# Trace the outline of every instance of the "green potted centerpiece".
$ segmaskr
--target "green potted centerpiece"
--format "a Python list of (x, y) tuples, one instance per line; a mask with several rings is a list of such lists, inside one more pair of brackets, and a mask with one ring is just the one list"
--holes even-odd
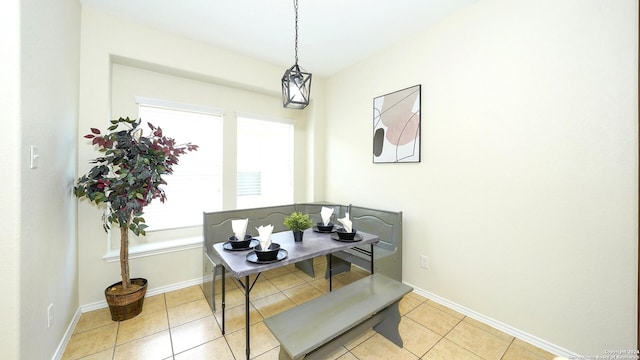
[(197, 145), (189, 144), (176, 144), (174, 139), (164, 135), (161, 128), (148, 124), (150, 132), (144, 136), (140, 127), (141, 120), (127, 118), (112, 120), (107, 133), (103, 135), (99, 129), (91, 128), (91, 133), (85, 135), (102, 155), (91, 161), (94, 165), (88, 172), (77, 179), (74, 188), (74, 194), (79, 199), (86, 199), (103, 209), (104, 230), (108, 232), (111, 224), (116, 224), (120, 231), (120, 255), (121, 281), (105, 288), (105, 295), (114, 322), (133, 318), (141, 312), (148, 281), (143, 278), (131, 279), (129, 272), (129, 231), (133, 232), (136, 236), (145, 235), (146, 223), (142, 216), (144, 208), (157, 198), (163, 203), (167, 198), (161, 185), (167, 184), (162, 176), (173, 173), (173, 166), (178, 164), (179, 157), (189, 151), (197, 150)]
[(311, 227), (312, 225), (312, 221), (309, 215), (294, 211), (291, 215), (284, 217), (284, 225), (288, 228), (293, 231), (295, 241), (298, 242), (302, 241), (303, 235), (303, 231)]

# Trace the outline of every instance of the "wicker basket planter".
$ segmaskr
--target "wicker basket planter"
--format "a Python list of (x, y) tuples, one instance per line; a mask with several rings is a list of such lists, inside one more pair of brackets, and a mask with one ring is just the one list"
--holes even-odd
[(135, 278), (131, 279), (131, 283), (136, 289), (125, 294), (115, 293), (114, 289), (119, 288), (122, 282), (115, 283), (105, 289), (105, 297), (110, 310), (112, 321), (121, 321), (130, 319), (138, 315), (142, 310), (144, 299), (147, 289), (147, 280), (143, 278)]

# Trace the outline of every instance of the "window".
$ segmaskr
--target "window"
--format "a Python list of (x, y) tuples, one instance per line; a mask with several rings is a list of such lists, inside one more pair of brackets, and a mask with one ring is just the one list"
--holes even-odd
[(148, 226), (148, 231), (182, 228), (202, 225), (202, 211), (214, 211), (222, 209), (221, 179), (222, 159), (222, 111), (149, 99), (137, 98), (139, 105), (139, 115), (142, 120), (162, 128), (166, 135), (175, 139), (177, 144), (190, 142), (199, 146), (198, 150), (181, 156), (178, 164), (174, 169), (174, 173), (165, 177), (167, 184), (165, 191), (168, 200), (164, 203), (156, 199), (145, 209), (144, 217)]
[(263, 120), (251, 115), (237, 115), (237, 208), (245, 208), (287, 204), (293, 202), (293, 123), (276, 120)]
[[(249, 166), (255, 159), (247, 158), (243, 146), (239, 152), (242, 160), (237, 159), (236, 142), (248, 144), (248, 133), (242, 130), (242, 121), (239, 135), (236, 116), (239, 104), (246, 112), (240, 117), (290, 129), (289, 151), (285, 154), (265, 155), (257, 163), (276, 162), (273, 166), (278, 167), (284, 163), (292, 165), (293, 120), (273, 119), (283, 115), (303, 118), (301, 113), (287, 112), (278, 107), (273, 107), (280, 99), (251, 91), (228, 87), (209, 81), (200, 81), (190, 77), (182, 77), (175, 74), (128, 66), (114, 61), (112, 65), (111, 92), (111, 112), (117, 115), (133, 115), (160, 127), (178, 142), (192, 142), (200, 147), (198, 151), (191, 152), (182, 157), (173, 175), (166, 178), (168, 184), (165, 188), (168, 198), (165, 203), (156, 202), (145, 208), (144, 216), (149, 226), (146, 236), (130, 236), (130, 258), (153, 256), (164, 253), (198, 248), (202, 246), (202, 212), (283, 203), (293, 203), (291, 167), (278, 171), (277, 186), (285, 186), (284, 190), (274, 190), (269, 184), (274, 182), (273, 177), (255, 166)], [(106, 262), (118, 261), (119, 241), (119, 231), (112, 229), (107, 236)], [(281, 199), (272, 200), (274, 191)], [(269, 136), (267, 131), (259, 136)]]

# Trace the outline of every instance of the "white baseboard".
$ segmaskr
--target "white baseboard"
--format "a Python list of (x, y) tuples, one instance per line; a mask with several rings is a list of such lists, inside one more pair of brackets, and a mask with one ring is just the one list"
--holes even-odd
[(59, 344), (55, 352), (52, 357), (52, 360), (59, 360), (61, 359), (73, 333), (81, 315), (80, 307), (78, 308), (74, 314), (71, 322), (67, 328), (62, 340)]
[[(152, 296), (185, 288), (197, 285), (201, 285), (203, 283), (203, 279), (204, 278), (200, 277), (195, 279), (189, 280), (183, 282), (172, 284), (165, 286), (147, 290), (146, 296)], [(83, 313), (107, 307), (106, 300), (102, 300), (95, 302), (91, 303), (80, 306), (81, 313)]]
[(579, 355), (549, 342), (491, 318), (443, 298), (437, 295), (421, 289), (415, 286), (405, 282), (408, 285), (414, 287), (414, 292), (441, 305), (445, 306), (473, 319), (481, 322), (503, 332), (553, 354), (559, 356), (570, 358), (579, 358)]

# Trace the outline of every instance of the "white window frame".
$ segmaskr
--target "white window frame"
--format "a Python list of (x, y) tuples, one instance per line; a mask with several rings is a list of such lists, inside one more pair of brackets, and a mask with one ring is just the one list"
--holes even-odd
[[(144, 244), (138, 244), (130, 247), (129, 252), (129, 257), (133, 259), (143, 257), (198, 248), (202, 246), (202, 238), (200, 234), (196, 236), (183, 236), (170, 240), (164, 240), (154, 241)], [(222, 127), (224, 127), (224, 117), (225, 109), (172, 101), (139, 96), (135, 96), (135, 101), (137, 105), (150, 106), (188, 112), (204, 113), (210, 115), (222, 117)], [(108, 262), (115, 262), (119, 261), (119, 233), (113, 236), (114, 232), (110, 231), (107, 235), (107, 252), (102, 258)], [(174, 229), (147, 230), (147, 235), (157, 234), (161, 236), (160, 234), (173, 231)], [(221, 171), (224, 171), (224, 160), (221, 158)], [(222, 186), (223, 179), (221, 177), (220, 182), (220, 186)]]

